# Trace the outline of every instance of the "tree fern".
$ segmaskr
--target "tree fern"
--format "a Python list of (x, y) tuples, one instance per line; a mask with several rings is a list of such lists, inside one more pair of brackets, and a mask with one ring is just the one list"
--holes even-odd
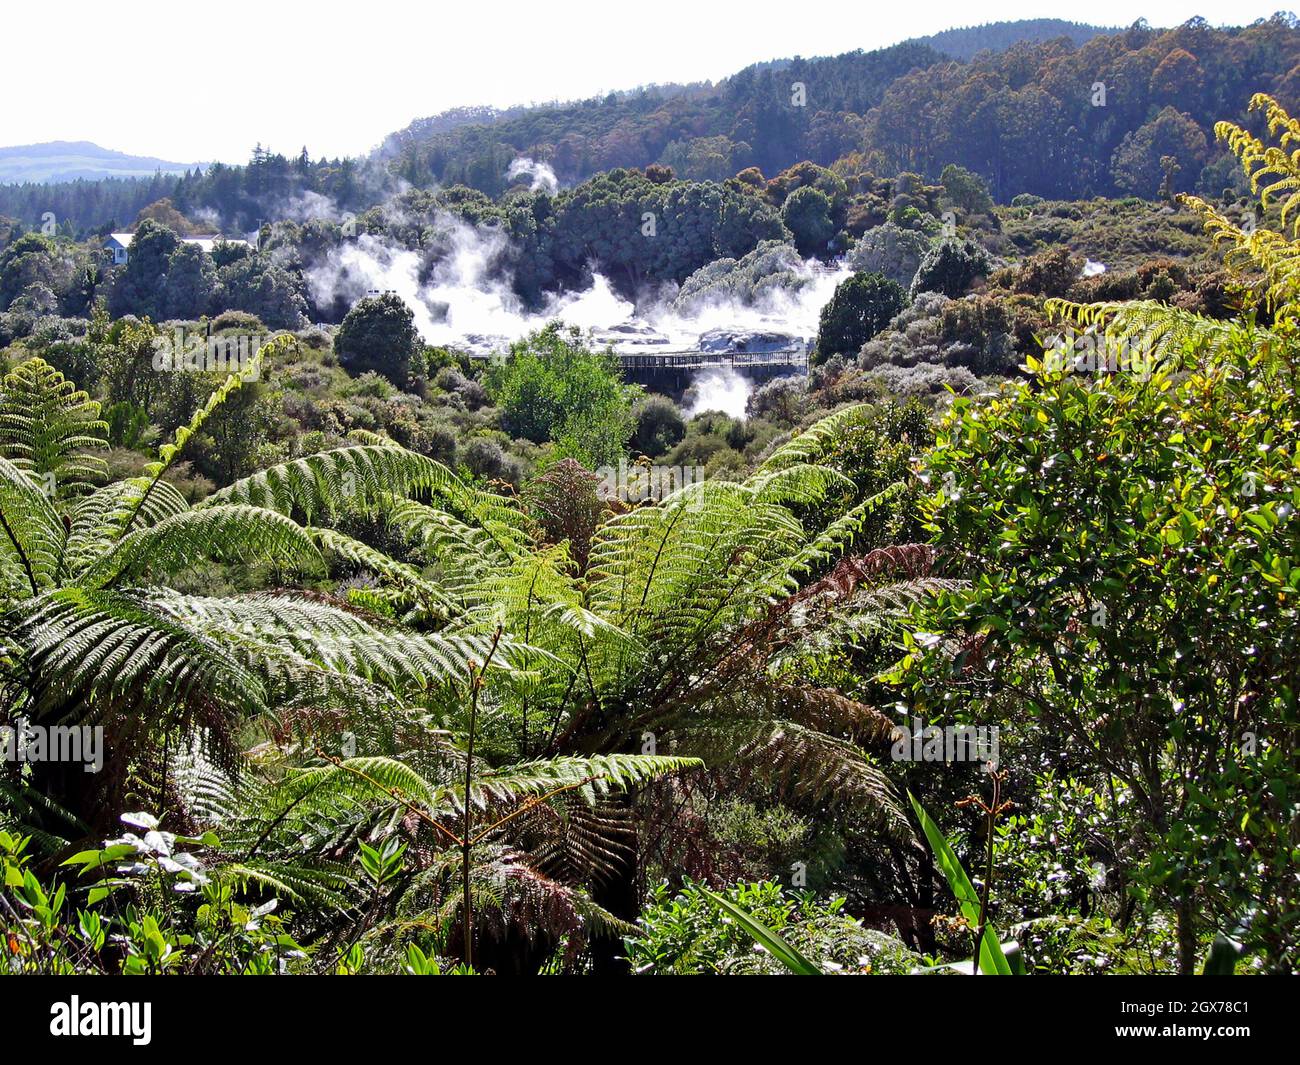
[(100, 405), (64, 378), (63, 374), (38, 358), (32, 358), (5, 375), (0, 389), (0, 455), (47, 487), (50, 495), (74, 493), (102, 480), (106, 471), (104, 460), (94, 453), (106, 449), (107, 424), (100, 419)]

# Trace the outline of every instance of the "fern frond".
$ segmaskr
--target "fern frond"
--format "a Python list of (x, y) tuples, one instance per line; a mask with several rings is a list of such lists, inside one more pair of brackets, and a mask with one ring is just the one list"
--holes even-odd
[(792, 503), (808, 505), (819, 502), (825, 498), (832, 488), (853, 489), (853, 482), (848, 477), (826, 466), (800, 462), (777, 469), (761, 469), (745, 482), (746, 486), (755, 492), (756, 497), (760, 502), (788, 504)]
[[(631, 789), (662, 776), (702, 767), (704, 763), (698, 758), (624, 754), (611, 754), (582, 757), (559, 757), (526, 763), (479, 775), (473, 782), (470, 801), (477, 807), (495, 806), (571, 788), (589, 804), (593, 804), (598, 796)], [(434, 789), (432, 805), (450, 812), (463, 811), (465, 791), (462, 782)]]
[(665, 641), (693, 639), (751, 614), (769, 597), (786, 594), (793, 586), (785, 569), (803, 541), (803, 527), (789, 511), (777, 504), (758, 502), (753, 490), (741, 484), (705, 481), (676, 492), (659, 506), (638, 508), (608, 520), (593, 537), (588, 568), (591, 608), (637, 638)]
[(106, 449), (107, 424), (100, 419), (100, 405), (41, 358), (31, 358), (6, 374), (0, 387), (0, 456), (31, 475), (39, 484), (49, 480), (50, 496), (84, 490), (105, 477), (107, 466), (94, 452)]
[(448, 620), (458, 612), (458, 608), (449, 595), (437, 584), (424, 578), (418, 569), (408, 564), (395, 560), (385, 553), (333, 529), (312, 527), (306, 531), (321, 550), (377, 575), (420, 602), (426, 616)]
[[(736, 751), (736, 760), (746, 765), (755, 776), (783, 786), (792, 796), (815, 801), (828, 799), (864, 810), (879, 817), (887, 831), (901, 838), (911, 838), (911, 829), (893, 788), (885, 774), (853, 743), (786, 721), (767, 726), (754, 725)], [(733, 732), (732, 738), (742, 738)]]
[(206, 740), (219, 745), (222, 764), (231, 764), (235, 756), (230, 728), (237, 719), (266, 711), (267, 687), (219, 642), (185, 628), (153, 608), (139, 593), (96, 591), (73, 587), (45, 594), (20, 608), (14, 639), (23, 647), (28, 673), (26, 683), (36, 715), (87, 723), (111, 717), (118, 730), (176, 729), (187, 735), (203, 728)]
[(68, 513), (70, 524), (62, 567), (64, 574), (74, 577), (109, 551), (120, 538), (132, 516), (137, 527), (150, 527), (165, 518), (188, 511), (188, 503), (175, 487), (165, 481), (158, 481), (145, 496), (150, 482), (142, 477), (112, 483), (76, 500)]
[(174, 574), (204, 561), (233, 562), (274, 562), (293, 570), (319, 569), (323, 562), (310, 534), (290, 519), (274, 511), (248, 505), (224, 505), (173, 514), (147, 528), (137, 529), (118, 542), (115, 549), (85, 570), (81, 580), (88, 585), (113, 583), (138, 578), (146, 573), (157, 576)]
[(1048, 299), (1044, 305), (1049, 317), (1104, 335), (1106, 343), (1123, 352), (1142, 375), (1155, 376), (1180, 367), (1199, 354), (1213, 352), (1229, 340), (1237, 328), (1233, 323), (1215, 320), (1155, 301), (1112, 302), (1092, 304), (1080, 304), (1061, 299)]
[(404, 496), (419, 491), (454, 491), (459, 482), (451, 471), (431, 458), (391, 445), (361, 444), (320, 452), (259, 471), (209, 495), (196, 509), (232, 503), (244, 503), (288, 514), (302, 513), (309, 522), (326, 515), (373, 504), (390, 496)]
[[(1278, 144), (1267, 146), (1247, 131), (1230, 122), (1219, 121), (1215, 126), (1216, 138), (1226, 142), (1230, 151), (1237, 155), (1254, 193), (1259, 194), (1264, 207), (1284, 196), (1281, 218), (1283, 227), (1300, 206), (1300, 149), (1288, 152), (1291, 145), (1300, 145), (1300, 122), (1292, 118), (1276, 99), (1265, 93), (1256, 93), (1251, 100), (1249, 110), (1265, 112), (1270, 135), (1278, 139)], [(1276, 177), (1277, 181), (1265, 182), (1268, 177)], [(1300, 218), (1292, 225), (1300, 228)]]
[(293, 344), (292, 336), (281, 336), (275, 338), (259, 349), (237, 373), (233, 373), (211, 394), (203, 407), (192, 416), (190, 422), (177, 428), (171, 441), (160, 446), (157, 459), (145, 468), (145, 476), (152, 481), (158, 480), (181, 454), (190, 439), (194, 437), (217, 409), (245, 384), (260, 377), (262, 365), (272, 354)]
[(0, 596), (9, 599), (38, 594), (54, 582), (66, 532), (47, 494), (31, 475), (7, 459), (0, 457)]
[(816, 465), (821, 463), (844, 436), (855, 429), (871, 425), (877, 416), (869, 405), (857, 404), (845, 407), (824, 417), (777, 449), (761, 464), (755, 476), (760, 477), (798, 465)]
[(1289, 241), (1282, 235), (1262, 227), (1247, 231), (1232, 222), (1214, 207), (1197, 197), (1182, 194), (1179, 201), (1201, 216), (1206, 230), (1211, 235), (1216, 246), (1228, 244), (1224, 262), (1231, 268), (1246, 271), (1257, 270), (1263, 273), (1266, 281), (1264, 295), (1268, 307), (1273, 310), (1284, 308), (1293, 303), (1300, 290), (1300, 243)]
[(791, 560), (789, 571), (793, 576), (805, 574), (841, 553), (852, 544), (867, 522), (901, 498), (907, 490), (904, 482), (895, 482), (859, 503), (833, 520), (810, 541), (801, 546)]

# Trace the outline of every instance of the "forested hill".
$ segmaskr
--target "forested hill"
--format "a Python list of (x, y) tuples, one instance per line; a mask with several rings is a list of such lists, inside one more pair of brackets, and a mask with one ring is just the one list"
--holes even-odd
[(400, 176), (414, 184), (463, 183), (494, 195), (504, 189), (509, 162), (522, 152), (546, 160), (563, 183), (577, 182), (603, 170), (663, 163), (687, 178), (722, 180), (752, 165), (772, 174), (805, 157), (813, 144), (833, 159), (861, 142), (850, 121), (880, 105), (890, 85), (914, 70), (924, 70), (944, 61), (942, 54), (924, 45), (910, 42), (875, 51), (752, 65), (714, 86), (655, 87), (557, 106), (534, 109), (488, 126), (469, 125), (406, 140), (394, 165)]
[(755, 167), (766, 180), (801, 160), (835, 168), (847, 177), (914, 172), (932, 180), (950, 163), (982, 174), (1001, 203), (1023, 193), (1063, 199), (1120, 194), (1154, 196), (1168, 180), (1177, 191), (1220, 179), (1206, 167), (1231, 167), (1214, 141), (1213, 123), (1222, 118), (1241, 119), (1252, 92), (1271, 92), (1285, 107), (1300, 104), (1300, 32), (1292, 15), (1278, 15), (1243, 28), (1213, 28), (1199, 18), (1165, 31), (1139, 23), (1113, 34), (1061, 22), (1059, 37), (1015, 43), (1001, 51), (981, 50), (968, 62), (944, 54), (999, 45), (1014, 36), (1039, 37), (1056, 25), (1050, 20), (976, 27), (871, 52), (755, 64), (715, 85), (657, 86), (569, 104), (505, 110), (464, 109), (421, 120), (390, 136), (370, 159), (318, 160), (259, 151), (248, 167), (214, 166), (174, 178), (0, 187), (0, 213), (32, 226), (49, 210), (74, 231), (129, 222), (147, 205), (166, 195), (185, 215), (216, 217), (227, 232), (246, 233), (268, 219), (295, 217), (324, 195), (338, 212), (361, 211), (387, 197), (401, 180), (420, 188), (464, 184), (496, 197), (530, 177), (511, 176), (511, 163), (522, 156), (548, 165), (565, 188), (612, 169), (668, 166), (679, 179), (724, 181)]
[(1262, 87), (1286, 103), (1296, 100), (1300, 39), (1292, 16), (1277, 16), (1246, 28), (1213, 29), (1200, 18), (1165, 32), (1140, 23), (1113, 34), (1061, 23), (1062, 35), (956, 61), (939, 49), (965, 52), (1002, 44), (1021, 31), (1034, 38), (1050, 21), (985, 26), (871, 52), (750, 67), (714, 86), (694, 86), (666, 96), (658, 89), (531, 111), (487, 125), (471, 124), (407, 139), (392, 167), (415, 185), (463, 183), (495, 195), (506, 188), (508, 163), (521, 153), (548, 162), (562, 183), (575, 183), (605, 169), (669, 164), (680, 178), (722, 180), (753, 165), (769, 176), (805, 158), (823, 166), (857, 153), (865, 170), (887, 174), (909, 169), (933, 177), (949, 162), (983, 173), (1001, 201), (1023, 192), (1060, 198), (1123, 191), (1155, 192), (1162, 156), (1174, 157), (1187, 184), (1196, 180), (1218, 117), (1239, 115), (1251, 92)]
[[(492, 108), (459, 108), (418, 120), (387, 138), (375, 156), (385, 159), (403, 156), (404, 176), (418, 183), (426, 182), (429, 171), (437, 170), (440, 178), (470, 184), (490, 192), (499, 176), (490, 153), (477, 157), (475, 147), (491, 140), (483, 127), (509, 125), (498, 141), (513, 159), (517, 143), (540, 148), (596, 138), (603, 143), (592, 156), (557, 159), (564, 176), (577, 180), (609, 167), (667, 162), (688, 177), (722, 179), (735, 173), (734, 162), (756, 165), (768, 172), (788, 165), (792, 145), (764, 124), (771, 100), (791, 95), (790, 82), (815, 80), (824, 96), (806, 104), (816, 110), (863, 114), (879, 103), (886, 85), (907, 70), (927, 68), (947, 58), (968, 61), (982, 51), (1003, 51), (1015, 45), (1067, 39), (1076, 46), (1111, 30), (1055, 19), (1032, 19), (952, 29), (880, 50), (808, 60), (780, 59), (754, 64), (719, 85), (654, 85), (597, 99), (502, 111)], [(732, 137), (739, 127), (726, 124), (725, 111), (739, 102), (746, 109), (753, 132), (737, 146)], [(733, 141), (732, 145), (695, 143), (700, 123)], [(657, 137), (636, 142), (635, 129), (653, 124)], [(438, 155), (424, 154), (432, 146)]]
[(1044, 18), (990, 23), (982, 25), (949, 29), (929, 36), (916, 39), (917, 43), (925, 44), (948, 57), (968, 61), (982, 51), (1002, 51), (1020, 43), (1036, 43), (1065, 38), (1078, 46), (1099, 35), (1121, 32), (1119, 28), (1104, 28), (1052, 18)]

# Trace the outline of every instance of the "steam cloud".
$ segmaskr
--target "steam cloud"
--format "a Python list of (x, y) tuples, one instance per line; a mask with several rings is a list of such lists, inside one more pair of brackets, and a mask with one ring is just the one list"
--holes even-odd
[(507, 171), (506, 177), (512, 181), (520, 177), (527, 177), (530, 181), (530, 190), (555, 193), (559, 187), (559, 181), (553, 169), (545, 163), (521, 156), (512, 161)]
[[(378, 291), (394, 291), (413, 312), (417, 329), (428, 343), (460, 346), (486, 355), (556, 319), (595, 333), (597, 344), (611, 343), (616, 351), (687, 352), (699, 350), (701, 335), (711, 330), (753, 334), (785, 334), (801, 344), (816, 334), (820, 311), (849, 271), (847, 267), (827, 268), (810, 259), (798, 268), (804, 284), (796, 292), (774, 286), (753, 306), (724, 294), (694, 305), (688, 314), (670, 309), (673, 287), (636, 305), (618, 295), (606, 277), (595, 271), (590, 288), (554, 294), (540, 311), (529, 311), (511, 289), (509, 238), (493, 227), (474, 227), (448, 212), (439, 212), (433, 221), (442, 253), (430, 266), (421, 254), (369, 233), (345, 241), (305, 273), (312, 299), (324, 307), (340, 297), (349, 304)], [(743, 418), (752, 383), (730, 367), (701, 371), (687, 398), (687, 415), (714, 409)], [(534, 174), (532, 160), (516, 159), (511, 172)]]

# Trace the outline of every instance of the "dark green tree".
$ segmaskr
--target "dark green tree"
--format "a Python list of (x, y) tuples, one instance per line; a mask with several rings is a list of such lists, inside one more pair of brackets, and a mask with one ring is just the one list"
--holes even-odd
[(420, 338), (414, 324), (414, 314), (396, 293), (386, 293), (379, 296), (362, 298), (347, 314), (336, 337), (335, 348), (343, 365), (356, 376), (371, 370), (378, 372), (400, 387), (407, 387), (423, 350)]
[(977, 280), (987, 276), (992, 268), (992, 261), (987, 251), (975, 241), (947, 238), (935, 245), (924, 257), (912, 282), (911, 293), (913, 297), (922, 292), (936, 292), (956, 298), (965, 294)]
[(793, 236), (798, 249), (802, 255), (816, 255), (824, 253), (836, 230), (832, 215), (832, 201), (826, 194), (811, 186), (802, 186), (790, 194), (782, 207), (782, 220)]
[(167, 319), (195, 319), (209, 311), (216, 289), (216, 269), (210, 256), (197, 244), (180, 243), (169, 258), (162, 304), (162, 316)]
[(175, 231), (147, 217), (136, 230), (129, 248), (128, 262), (120, 275), (110, 297), (110, 307), (115, 316), (130, 314), (149, 317), (157, 320), (164, 317), (164, 294), (171, 257), (181, 243)]
[(275, 262), (265, 255), (253, 254), (237, 260), (219, 270), (216, 306), (223, 310), (239, 310), (254, 315), (267, 326), (274, 329), (300, 329), (307, 323), (306, 304), (301, 277), (296, 271)]
[(822, 310), (814, 360), (820, 362), (835, 354), (856, 356), (862, 346), (884, 328), (904, 307), (906, 300), (902, 286), (880, 274), (856, 273), (838, 285), (831, 299)]

